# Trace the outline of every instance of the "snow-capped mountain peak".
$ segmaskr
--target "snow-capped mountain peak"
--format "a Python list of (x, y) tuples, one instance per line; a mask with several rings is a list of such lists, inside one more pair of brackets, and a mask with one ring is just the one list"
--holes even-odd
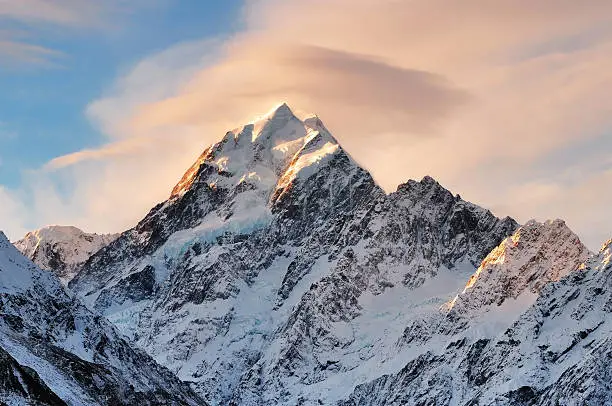
[[(447, 190), (431, 176), (401, 184), (394, 193), (386, 194), (363, 168), (347, 154), (317, 116), (299, 118), (284, 102), (263, 116), (229, 132), (204, 151), (175, 187), (169, 199), (153, 208), (144, 219), (86, 260), (69, 286), (89, 307), (96, 310), (139, 347), (214, 405), (426, 405), (534, 405), (570, 404), (574, 396), (584, 404), (610, 404), (612, 395), (608, 395), (611, 348), (609, 314), (612, 310), (611, 273), (612, 240), (594, 257), (563, 221), (529, 222), (521, 227), (509, 216), (503, 219)], [(119, 350), (126, 344), (101, 316), (82, 330), (51, 305), (42, 319), (26, 318), (29, 330), (39, 335), (52, 331), (52, 344), (103, 363), (116, 361), (97, 350), (101, 330)], [(61, 302), (70, 301), (49, 272), (22, 272), (27, 280), (6, 272), (0, 255), (0, 284), (8, 286), (6, 294), (27, 290), (47, 280)], [(49, 298), (22, 295), (9, 306), (0, 306), (0, 316), (16, 316), (25, 302), (30, 310)], [(155, 369), (149, 358), (133, 356), (121, 365), (129, 372), (116, 377), (139, 380), (140, 365)], [(192, 398), (192, 394), (170, 381), (167, 395)], [(40, 251), (42, 232), (30, 235), (30, 252)], [(11, 318), (0, 329), (24, 338)], [(70, 306), (89, 321), (90, 311), (75, 301)], [(19, 263), (18, 252), (10, 247), (9, 258), (5, 263)], [(21, 271), (32, 265), (22, 257)], [(0, 251), (9, 244), (0, 235)], [(56, 316), (62, 325), (46, 323)], [(0, 361), (5, 356), (0, 339)], [(39, 312), (25, 310), (34, 318)], [(74, 238), (75, 230), (64, 230)]]
[(297, 117), (284, 102), (267, 114), (243, 126), (228, 132), (222, 140), (208, 148), (186, 173), (172, 191), (171, 198), (182, 196), (195, 184), (205, 183), (210, 187), (234, 188), (241, 184), (240, 189), (253, 188), (265, 195), (270, 195), (277, 186), (277, 182), (282, 178), (286, 181), (295, 177), (294, 175), (313, 162), (320, 160), (314, 153), (316, 148), (321, 148), (319, 157), (336, 148), (337, 142), (331, 135), (317, 116), (310, 116), (302, 121)]
[[(346, 401), (338, 404), (344, 406), (368, 405), (375, 406), (440, 404), (445, 405), (498, 405), (502, 406), (607, 405), (612, 404), (612, 394), (609, 383), (612, 366), (612, 348), (610, 315), (612, 307), (611, 273), (601, 271), (609, 266), (604, 264), (608, 247), (607, 243), (601, 252), (591, 258), (577, 270), (548, 284), (532, 297), (523, 297), (527, 302), (508, 300), (500, 306), (494, 305), (489, 318), (474, 313), (467, 319), (465, 328), (454, 332), (443, 345), (436, 348), (429, 343), (415, 349), (419, 352), (397, 372), (383, 375), (367, 384), (359, 385)], [(552, 247), (546, 243), (547, 235), (569, 236), (560, 220), (538, 225), (532, 222), (515, 236), (516, 248), (533, 252), (533, 242), (542, 243), (545, 252)], [(497, 251), (494, 273), (503, 268), (515, 276), (521, 267), (513, 269), (509, 266), (517, 257), (516, 252), (511, 252), (514, 241), (510, 238), (504, 242), (508, 256), (501, 262), (503, 247)], [(464, 295), (474, 295), (477, 288), (481, 285), (480, 297), (486, 299), (486, 287), (496, 290), (494, 284), (487, 285), (482, 277), (489, 273), (486, 268), (473, 286)], [(582, 254), (577, 258), (559, 257), (559, 264), (565, 261), (568, 269), (580, 261)], [(566, 246), (567, 250), (551, 250), (552, 255), (581, 251)], [(459, 320), (448, 317), (442, 323), (451, 323)], [(479, 306), (487, 306), (486, 302), (478, 301)], [(560, 239), (555, 242), (564, 246), (564, 241)]]
[(235, 134), (240, 134), (247, 128), (251, 135), (251, 141), (254, 142), (260, 138), (264, 138), (261, 140), (268, 140), (272, 137), (281, 135), (282, 134), (286, 135), (285, 129), (289, 125), (296, 123), (300, 121), (286, 103), (282, 103), (267, 113), (257, 118), (240, 129), (231, 132)]
[(592, 254), (562, 220), (556, 219), (542, 223), (532, 220), (521, 227), (512, 235), (504, 240), (499, 246), (492, 250), (469, 280), (461, 293), (450, 303), (449, 308), (456, 312), (463, 312), (469, 309), (482, 311), (487, 305), (494, 304), (498, 306), (510, 299), (516, 299), (523, 294), (525, 303), (533, 302), (540, 291), (547, 283), (558, 280), (577, 270)]
[(117, 238), (119, 234), (103, 234), (87, 233), (73, 226), (66, 226), (52, 225), (30, 232), (18, 241), (14, 242), (15, 247), (24, 255), (30, 259), (42, 269), (54, 271), (63, 283), (67, 284), (75, 275), (81, 265), (96, 252), (110, 243)]
[[(225, 134), (221, 141), (208, 148), (179, 182), (168, 200), (153, 208), (141, 222), (91, 258), (69, 286), (92, 307), (100, 311), (155, 358), (219, 404), (296, 404), (298, 393), (289, 389), (297, 384), (301, 391), (312, 391), (304, 385), (339, 376), (348, 379), (353, 368), (368, 369), (365, 360), (394, 346), (398, 336), (386, 336), (383, 330), (369, 326), (357, 341), (348, 332), (363, 325), (383, 325), (386, 316), (379, 320), (367, 308), (373, 296), (384, 297), (389, 306), (403, 308), (415, 289), (429, 290), (432, 279), (453, 281), (439, 293), (447, 301), (486, 255), (518, 226), (512, 219), (499, 219), (488, 211), (459, 198), (428, 177), (387, 196), (369, 173), (347, 154), (316, 115), (298, 119), (285, 104), (265, 116)], [(330, 402), (340, 395), (313, 392), (307, 396)], [(333, 378), (325, 388), (332, 391)]]

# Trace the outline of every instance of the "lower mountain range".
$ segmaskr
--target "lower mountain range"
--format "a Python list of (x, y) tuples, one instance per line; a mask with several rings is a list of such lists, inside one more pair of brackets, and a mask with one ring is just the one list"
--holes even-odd
[(501, 218), (447, 190), (431, 177), (406, 182), (388, 195), (342, 147), (316, 116), (297, 118), (285, 103), (260, 119), (229, 132), (219, 142), (207, 148), (170, 193), (169, 199), (155, 206), (135, 227), (116, 235), (87, 234), (73, 227), (52, 226), (28, 234), (13, 247), (3, 235), (0, 243), (0, 403), (11, 405), (395, 405), (612, 405), (612, 242), (605, 243), (599, 253), (592, 253), (561, 220), (519, 224), (511, 218)]

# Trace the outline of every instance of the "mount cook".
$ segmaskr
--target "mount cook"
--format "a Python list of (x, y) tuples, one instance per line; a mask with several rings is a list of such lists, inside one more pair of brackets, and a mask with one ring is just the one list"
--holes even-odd
[[(100, 250), (84, 259), (40, 262), (42, 249), (33, 249), (28, 237), (16, 244), (23, 253), (67, 282), (69, 291), (85, 303), (78, 312), (96, 312), (105, 331), (121, 331), (111, 339), (140, 355), (148, 367), (171, 375), (166, 393), (179, 404), (205, 401), (213, 405), (508, 405), (605, 404), (612, 401), (609, 332), (612, 289), (609, 283), (610, 246), (594, 256), (562, 221), (530, 222), (520, 227), (512, 218), (497, 218), (489, 211), (455, 196), (430, 177), (400, 185), (394, 193), (386, 194), (343, 148), (315, 115), (299, 120), (285, 103), (262, 118), (227, 133), (221, 141), (207, 148), (174, 188), (168, 200), (155, 206), (132, 230), (92, 243)], [(48, 384), (53, 377), (43, 376), (32, 363), (41, 393), (76, 405)], [(85, 362), (89, 356), (80, 348), (67, 347), (69, 354)], [(9, 347), (2, 346), (15, 368), (21, 365)], [(130, 376), (132, 364), (116, 366), (127, 371), (119, 380)], [(65, 247), (80, 247), (77, 237)]]

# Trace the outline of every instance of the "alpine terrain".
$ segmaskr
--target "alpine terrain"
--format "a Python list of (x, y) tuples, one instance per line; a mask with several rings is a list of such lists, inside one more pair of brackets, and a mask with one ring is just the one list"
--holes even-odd
[(40, 269), (20, 254), (4, 235), (0, 234), (0, 403), (11, 405), (117, 405), (121, 404), (162, 405), (173, 404), (196, 405), (205, 404), (185, 384), (176, 379), (170, 371), (158, 365), (142, 351), (134, 348), (102, 317), (91, 312), (76, 299), (67, 294), (54, 275)]
[(117, 238), (117, 234), (103, 235), (86, 233), (76, 227), (68, 226), (50, 226), (26, 234), (22, 239), (14, 243), (18, 250), (42, 269), (50, 270), (57, 274), (63, 284), (67, 284), (75, 275), (80, 266), (93, 254)]
[[(253, 122), (226, 133), (220, 141), (207, 148), (175, 186), (167, 200), (154, 207), (135, 227), (116, 236), (87, 237), (80, 232), (29, 235), (16, 244), (26, 255), (67, 282), (69, 295), (52, 278), (21, 258), (17, 262), (46, 286), (21, 288), (19, 298), (37, 309), (26, 314), (45, 323), (30, 322), (16, 306), (4, 318), (5, 339), (1, 342), (9, 376), (30, 376), (20, 384), (24, 391), (66, 401), (67, 395), (49, 384), (56, 379), (33, 359), (53, 364), (64, 380), (73, 379), (49, 346), (80, 361), (98, 364), (108, 385), (134, 399), (181, 404), (244, 405), (612, 405), (611, 372), (612, 293), (609, 242), (599, 254), (592, 254), (563, 221), (529, 222), (521, 226), (509, 217), (501, 218), (447, 190), (431, 177), (408, 181), (388, 195), (342, 147), (317, 116), (298, 118), (285, 103)], [(85, 383), (70, 381), (72, 400), (82, 395), (98, 403), (98, 378)], [(42, 351), (31, 345), (38, 337), (50, 337)], [(62, 322), (52, 322), (40, 314), (62, 314)], [(36, 330), (34, 339), (23, 331)]]

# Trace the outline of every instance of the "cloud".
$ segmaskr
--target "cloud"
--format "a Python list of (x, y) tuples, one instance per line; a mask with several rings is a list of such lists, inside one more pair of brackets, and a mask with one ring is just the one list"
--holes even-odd
[(83, 25), (97, 20), (98, 16), (106, 11), (106, 7), (100, 2), (92, 0), (56, 0), (52, 1), (42, 0), (21, 0), (17, 1), (4, 1), (0, 2), (0, 19), (24, 22), (30, 24), (41, 22), (62, 25)]
[(90, 28), (103, 26), (108, 24), (110, 19), (120, 15), (128, 14), (148, 3), (152, 0), (107, 0), (103, 1), (95, 0), (20, 0), (16, 1), (5, 0), (0, 2), (0, 20), (17, 22), (29, 25), (34, 25), (42, 23), (61, 26), (86, 27)]
[[(267, 42), (264, 48), (259, 41), (246, 40), (233, 46), (219, 63), (198, 73), (177, 95), (160, 101), (141, 105), (128, 124), (132, 134), (151, 133), (164, 128), (185, 125), (209, 125), (218, 117), (225, 116), (235, 123), (246, 120), (265, 106), (273, 105), (279, 100), (286, 100), (301, 109), (320, 112), (333, 128), (335, 122), (360, 127), (361, 133), (369, 131), (386, 132), (402, 127), (422, 131), (438, 122), (468, 100), (468, 95), (442, 76), (429, 72), (398, 67), (365, 55), (353, 54), (321, 47)], [(217, 127), (214, 136), (223, 133), (225, 128)], [(354, 119), (359, 115), (370, 116), (364, 120)], [(371, 113), (385, 110), (383, 117)]]
[[(106, 232), (131, 225), (157, 200), (165, 197), (176, 179), (206, 145), (219, 139), (225, 131), (249, 120), (280, 100), (304, 111), (317, 113), (350, 153), (370, 171), (388, 191), (404, 180), (430, 174), (467, 198), (494, 208), (500, 216), (511, 213), (523, 221), (535, 216), (565, 217), (586, 236), (591, 247), (599, 243), (592, 240), (612, 230), (612, 219), (598, 202), (571, 195), (598, 195), (608, 179), (607, 164), (575, 167), (574, 162), (607, 160), (599, 155), (601, 137), (612, 130), (612, 59), (612, 4), (607, 0), (540, 0), (468, 0), (460, 2), (441, 0), (293, 0), (248, 0), (243, 15), (246, 29), (229, 39), (182, 44), (145, 59), (119, 78), (111, 90), (87, 107), (87, 114), (108, 136), (108, 144), (99, 149), (78, 152), (52, 161), (46, 176), (70, 176), (80, 225)], [(570, 166), (581, 173), (580, 182), (570, 183), (566, 170)], [(590, 214), (597, 222), (580, 214), (588, 203)], [(122, 207), (121, 219), (113, 220), (116, 207)]]
[(592, 250), (597, 250), (601, 243), (612, 237), (610, 225), (609, 203), (612, 198), (612, 192), (609, 187), (612, 182), (612, 164), (605, 170), (586, 174), (577, 181), (569, 182), (565, 179), (537, 179), (509, 187), (504, 193), (507, 203), (496, 209), (505, 211), (514, 216), (525, 218), (525, 213), (529, 213), (528, 218), (535, 218), (541, 220), (553, 218), (561, 218), (566, 220), (569, 226), (579, 234), (582, 240), (589, 245)]
[(110, 139), (120, 139), (130, 137), (137, 137), (132, 128), (126, 126), (141, 105), (163, 100), (176, 94), (199, 71), (214, 62), (221, 42), (212, 38), (203, 40), (181, 43), (169, 49), (151, 56), (139, 62), (128, 72), (119, 78), (112, 88), (101, 98), (87, 105), (86, 114)]
[(173, 145), (170, 149), (167, 142), (161, 143), (154, 139), (142, 139), (136, 149), (131, 145), (132, 141), (121, 142), (117, 145), (127, 145), (126, 150), (122, 152), (110, 148), (91, 152), (92, 156), (83, 157), (78, 155), (69, 158), (79, 163), (57, 161), (43, 169), (31, 172), (25, 182), (27, 186), (28, 215), (38, 227), (45, 224), (71, 224), (81, 228), (98, 232), (115, 232), (129, 228), (145, 215), (153, 205), (166, 199), (170, 193), (167, 185), (173, 185), (186, 169), (184, 163), (194, 160), (205, 145), (193, 148), (198, 143), (195, 138), (175, 137), (173, 141)]
[(139, 152), (142, 147), (142, 143), (147, 141), (141, 138), (134, 138), (119, 142), (113, 143), (97, 149), (86, 149), (54, 158), (45, 165), (43, 169), (52, 170), (57, 170), (76, 165), (83, 162), (96, 161), (101, 161), (105, 159), (117, 156), (126, 155), (132, 153)]
[(10, 191), (1, 186), (0, 187), (0, 231), (7, 231), (12, 236), (22, 235), (27, 231), (25, 227), (26, 221), (25, 217), (27, 213), (23, 208), (21, 204), (21, 199)]
[(56, 34), (53, 30), (59, 27), (65, 30), (89, 31), (113, 26), (119, 17), (126, 15), (145, 4), (143, 1), (111, 0), (102, 1), (94, 0), (26, 0), (8, 1), (0, 1), (0, 65), (6, 68), (26, 65), (45, 66), (56, 66), (63, 55), (59, 50), (48, 48), (40, 45), (41, 39)]
[(0, 65), (4, 67), (8, 67), (15, 66), (20, 64), (45, 65), (49, 66), (53, 65), (53, 60), (57, 59), (63, 55), (61, 52), (48, 48), (16, 41), (0, 39), (0, 55), (2, 58)]

